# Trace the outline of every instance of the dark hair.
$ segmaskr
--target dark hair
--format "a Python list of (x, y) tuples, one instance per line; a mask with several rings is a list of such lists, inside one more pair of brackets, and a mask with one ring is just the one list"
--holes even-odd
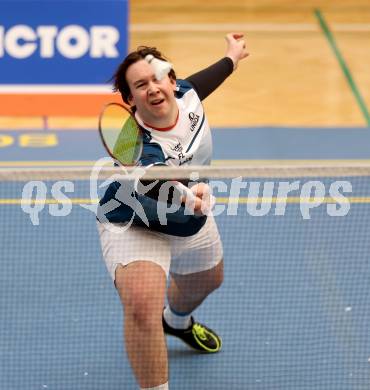
[[(128, 99), (131, 93), (128, 83), (126, 79), (126, 73), (129, 66), (145, 58), (147, 54), (151, 54), (155, 57), (162, 60), (167, 61), (167, 59), (154, 47), (143, 46), (139, 46), (136, 51), (134, 51), (127, 55), (121, 64), (120, 64), (112, 78), (114, 91), (120, 91), (122, 98), (125, 103), (128, 103)], [(174, 80), (176, 80), (176, 76), (175, 72), (172, 68), (169, 73), (169, 77)]]

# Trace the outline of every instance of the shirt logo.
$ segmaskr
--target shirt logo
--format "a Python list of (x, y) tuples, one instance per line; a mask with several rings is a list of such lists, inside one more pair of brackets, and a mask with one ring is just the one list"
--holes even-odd
[(194, 131), (199, 120), (199, 115), (196, 114), (192, 112), (189, 113), (190, 126), (190, 130), (193, 131)]
[[(177, 152), (177, 158), (180, 166), (189, 162), (193, 159), (193, 155), (190, 155), (186, 156), (183, 151), (183, 147), (181, 143), (177, 143), (173, 148), (170, 149), (173, 150), (176, 154)], [(167, 160), (172, 159), (176, 159), (173, 157), (168, 157)]]
[(183, 145), (182, 147), (181, 143), (176, 144), (173, 148), (170, 149), (176, 152), (182, 152), (183, 150)]

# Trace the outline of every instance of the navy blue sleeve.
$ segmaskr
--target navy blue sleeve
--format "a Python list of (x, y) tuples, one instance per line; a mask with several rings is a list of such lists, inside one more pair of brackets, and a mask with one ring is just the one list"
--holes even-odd
[[(202, 227), (206, 221), (206, 216), (187, 215), (184, 205), (179, 206), (175, 212), (164, 213), (164, 209), (171, 206), (174, 201), (174, 191), (168, 191), (168, 197), (164, 204), (158, 200), (161, 188), (165, 181), (160, 181), (148, 191), (147, 188), (154, 182), (146, 181), (142, 181), (136, 188), (134, 182), (124, 181), (120, 182), (116, 181), (110, 184), (99, 203), (97, 216), (100, 221), (108, 221), (114, 223), (118, 223), (131, 222), (135, 225), (145, 227), (157, 231), (176, 236), (190, 236), (197, 233)], [(165, 156), (160, 145), (151, 141), (151, 137), (149, 133), (144, 133), (144, 142), (142, 154), (139, 164), (144, 167), (148, 167), (152, 165), (166, 165), (165, 160)]]
[[(184, 237), (196, 234), (204, 225), (207, 219), (207, 216), (186, 215), (184, 206), (179, 207), (177, 211), (162, 215), (162, 219), (165, 218), (165, 224), (162, 224), (158, 216), (158, 201), (146, 196), (139, 195), (138, 200), (147, 214), (149, 223), (149, 228), (153, 230), (172, 235)], [(139, 226), (147, 226), (140, 217), (136, 214), (134, 218), (134, 223)]]
[(152, 138), (148, 131), (144, 130), (143, 133), (143, 148), (139, 162), (139, 165), (143, 166), (147, 166), (155, 164), (161, 164), (161, 165), (165, 164), (165, 156), (161, 146), (157, 143), (151, 142)]
[(128, 182), (121, 183), (115, 182), (110, 184), (104, 196), (99, 203), (97, 216), (100, 221), (108, 221), (114, 223), (119, 223), (132, 221), (134, 225), (148, 228), (153, 230), (172, 235), (185, 237), (195, 234), (202, 228), (206, 221), (207, 216), (187, 215), (184, 205), (179, 206), (176, 211), (164, 213), (165, 208), (171, 206), (171, 202), (160, 203), (157, 199), (151, 197), (146, 194), (139, 194), (134, 188), (134, 183)]

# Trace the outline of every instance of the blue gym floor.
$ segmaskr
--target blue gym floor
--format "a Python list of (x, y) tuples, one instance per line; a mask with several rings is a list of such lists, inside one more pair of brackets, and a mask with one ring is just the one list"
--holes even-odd
[[(195, 313), (195, 317), (218, 331), (223, 340), (223, 351), (214, 355), (198, 355), (177, 340), (168, 338), (171, 390), (209, 389), (288, 390), (368, 390), (370, 386), (370, 256), (369, 224), (370, 206), (366, 201), (353, 204), (346, 217), (328, 217), (326, 204), (312, 210), (311, 219), (303, 220), (299, 204), (288, 204), (285, 216), (275, 216), (274, 207), (263, 217), (250, 217), (245, 205), (240, 206), (237, 216), (220, 215), (217, 219), (225, 250), (225, 282)], [(0, 207), (3, 222), (0, 226), (2, 248), (0, 280), (0, 390), (15, 390), (129, 390), (137, 388), (123, 348), (121, 306), (113, 285), (103, 263), (94, 215), (76, 203), (67, 217), (50, 217), (48, 205), (39, 213), (39, 226), (33, 226), (28, 215), (23, 212), (20, 205), (3, 202)], [(370, 128), (239, 128), (214, 130), (214, 160), (292, 160), (370, 160)], [(92, 163), (105, 154), (95, 131), (55, 131), (59, 144), (49, 148), (21, 148), (17, 141), (22, 132), (4, 132), (14, 138), (13, 145), (1, 149), (1, 166), (67, 166)], [(1, 183), (0, 199), (20, 199), (23, 183)], [(353, 196), (370, 196), (368, 178), (345, 178), (353, 184)], [(89, 194), (89, 183), (77, 182), (72, 198), (86, 198)], [(326, 186), (336, 179), (326, 177)]]
[[(370, 128), (363, 127), (349, 128), (328, 128), (263, 127), (259, 128), (213, 128), (214, 150), (214, 161), (221, 160), (310, 160), (355, 160), (370, 159)], [(0, 166), (36, 166), (53, 165), (53, 162), (59, 162), (58, 166), (68, 166), (89, 163), (107, 155), (101, 144), (97, 131), (77, 130), (53, 131), (41, 131), (0, 131), (0, 136), (10, 136), (13, 142), (10, 146), (0, 148), (1, 153)], [(34, 147), (20, 146), (20, 139), (25, 133), (30, 136), (55, 135), (56, 145), (49, 147)]]

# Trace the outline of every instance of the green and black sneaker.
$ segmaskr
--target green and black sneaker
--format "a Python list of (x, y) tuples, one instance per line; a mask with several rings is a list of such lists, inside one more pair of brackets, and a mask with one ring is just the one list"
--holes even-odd
[(215, 353), (221, 350), (222, 343), (221, 338), (211, 329), (199, 323), (194, 321), (193, 317), (191, 317), (191, 325), (186, 330), (172, 328), (168, 325), (163, 317), (162, 318), (164, 333), (168, 335), (174, 336), (180, 339), (188, 345), (194, 349), (200, 352), (211, 353)]

